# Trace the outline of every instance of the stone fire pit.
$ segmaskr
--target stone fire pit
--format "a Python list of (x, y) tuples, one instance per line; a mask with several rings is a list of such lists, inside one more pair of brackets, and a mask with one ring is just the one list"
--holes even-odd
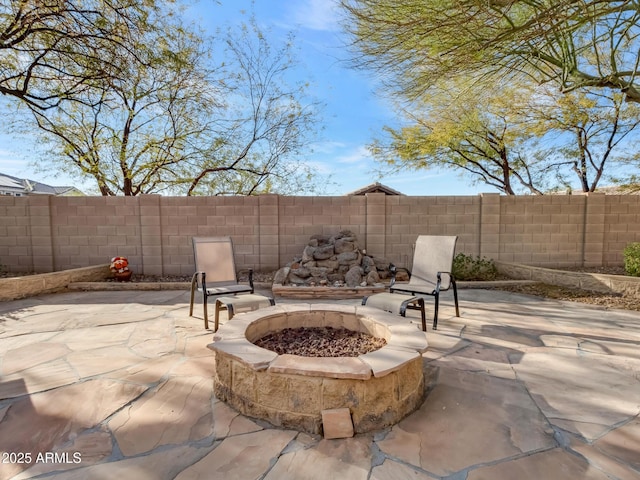
[[(216, 396), (247, 416), (265, 420), (275, 425), (317, 434), (322, 432), (322, 410), (348, 408), (350, 413), (355, 433), (362, 433), (393, 425), (418, 408), (424, 398), (424, 380), (421, 354), (428, 348), (425, 334), (405, 318), (369, 307), (328, 304), (281, 304), (240, 315), (220, 327), (209, 347), (214, 351), (215, 364), (214, 389)], [(268, 334), (287, 328), (314, 327), (318, 326), (349, 329), (385, 339), (387, 344), (378, 350), (355, 357), (305, 357), (287, 354), (281, 355), (252, 343)]]

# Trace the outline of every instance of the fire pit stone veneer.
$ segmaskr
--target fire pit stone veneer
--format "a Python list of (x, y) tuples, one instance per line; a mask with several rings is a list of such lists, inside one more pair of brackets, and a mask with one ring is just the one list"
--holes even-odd
[[(281, 304), (237, 316), (220, 327), (209, 347), (214, 351), (215, 366), (214, 389), (216, 396), (247, 416), (266, 420), (274, 425), (318, 434), (322, 432), (322, 411), (328, 409), (349, 408), (356, 433), (363, 433), (393, 425), (418, 408), (424, 399), (424, 381), (422, 355), (427, 349), (426, 335), (406, 318), (369, 307), (334, 304)], [(253, 342), (266, 335), (287, 328), (311, 327), (316, 326), (342, 327), (386, 339), (386, 345), (378, 350), (355, 357), (306, 357), (277, 353), (257, 346)]]

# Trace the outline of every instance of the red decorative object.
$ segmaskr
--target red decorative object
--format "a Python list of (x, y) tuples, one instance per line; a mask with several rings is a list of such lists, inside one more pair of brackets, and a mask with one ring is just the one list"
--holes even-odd
[(117, 281), (121, 282), (130, 281), (132, 275), (132, 271), (124, 271), (126, 272), (114, 273), (114, 277)]
[(114, 278), (118, 281), (130, 281), (132, 274), (128, 266), (128, 258), (119, 256), (111, 259), (110, 270), (114, 273)]

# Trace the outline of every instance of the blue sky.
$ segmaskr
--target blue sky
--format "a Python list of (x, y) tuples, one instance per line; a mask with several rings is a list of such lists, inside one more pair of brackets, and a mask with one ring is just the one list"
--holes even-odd
[[(365, 148), (379, 133), (384, 125), (392, 125), (396, 122), (392, 110), (384, 99), (375, 94), (375, 79), (367, 73), (350, 69), (347, 62), (349, 55), (345, 48), (345, 39), (339, 25), (339, 13), (333, 0), (258, 0), (254, 3), (250, 0), (193, 0), (185, 13), (188, 19), (209, 31), (246, 20), (246, 13), (253, 11), (261, 27), (269, 30), (275, 42), (284, 40), (289, 31), (295, 34), (297, 55), (301, 67), (293, 73), (301, 80), (310, 82), (313, 96), (325, 105), (322, 112), (322, 130), (311, 152), (302, 159), (321, 175), (331, 177), (331, 183), (325, 193), (332, 195), (341, 195), (378, 181), (407, 195), (473, 195), (478, 193), (496, 191), (487, 186), (476, 185), (452, 172), (434, 171), (407, 172), (380, 178), (376, 172), (378, 167)], [(63, 176), (56, 177), (56, 172), (38, 174), (29, 159), (29, 138), (17, 140), (8, 136), (0, 122), (0, 172), (31, 179), (54, 185), (74, 184), (71, 180)]]

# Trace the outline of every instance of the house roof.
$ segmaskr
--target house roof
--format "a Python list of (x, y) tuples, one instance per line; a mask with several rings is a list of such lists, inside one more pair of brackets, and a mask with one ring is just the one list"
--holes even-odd
[(365, 195), (369, 193), (383, 193), (386, 195), (405, 195), (400, 192), (382, 184), (378, 182), (374, 183), (369, 185), (355, 191), (346, 194), (349, 196), (361, 196)]
[(27, 195), (39, 194), (62, 195), (85, 195), (74, 186), (53, 186), (39, 182), (27, 179), (22, 179), (6, 174), (0, 173), (0, 188), (4, 190)]
[(626, 185), (608, 186), (600, 187), (596, 189), (596, 193), (603, 193), (606, 195), (640, 195), (640, 185)]
[(10, 177), (0, 173), (0, 187), (11, 189), (15, 189), (19, 191), (24, 190), (24, 186), (20, 183), (14, 177)]

